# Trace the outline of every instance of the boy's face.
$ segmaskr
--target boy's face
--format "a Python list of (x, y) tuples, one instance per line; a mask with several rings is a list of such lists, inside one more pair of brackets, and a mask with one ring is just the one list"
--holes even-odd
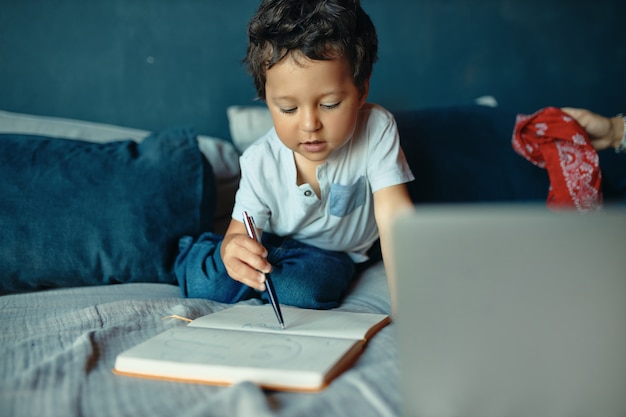
[(282, 143), (298, 155), (317, 165), (323, 163), (331, 153), (342, 146), (351, 138), (356, 126), (358, 112), (367, 98), (367, 85), (364, 95), (360, 94), (352, 79), (350, 65), (345, 58), (322, 61), (308, 59), (301, 55), (297, 57), (297, 62), (290, 54), (266, 72), (266, 101), (272, 117), (275, 129)]

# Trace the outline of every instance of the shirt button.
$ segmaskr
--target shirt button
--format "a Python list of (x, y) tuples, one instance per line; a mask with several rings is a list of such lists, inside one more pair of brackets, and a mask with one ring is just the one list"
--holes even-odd
[(306, 197), (310, 197), (312, 195), (312, 191), (310, 190), (306, 190), (304, 193), (304, 194)]

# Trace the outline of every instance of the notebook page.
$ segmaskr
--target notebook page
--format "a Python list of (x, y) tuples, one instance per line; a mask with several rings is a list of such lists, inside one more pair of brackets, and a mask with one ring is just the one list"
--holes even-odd
[(389, 320), (388, 315), (369, 313), (356, 313), (343, 311), (302, 309), (290, 307), (281, 307), (285, 323), (285, 330), (281, 329), (270, 304), (264, 305), (237, 305), (221, 311), (201, 317), (191, 322), (188, 326), (195, 327), (205, 327), (257, 332), (330, 337), (353, 339), (363, 339), (371, 328)]
[(115, 368), (118, 372), (191, 380), (235, 383), (239, 381), (248, 380), (266, 385), (314, 388), (322, 385), (327, 375), (343, 356), (358, 343), (352, 340), (334, 338), (296, 337), (286, 334), (253, 333), (228, 330), (220, 330), (180, 326), (160, 334), (151, 339), (130, 349), (117, 357)]

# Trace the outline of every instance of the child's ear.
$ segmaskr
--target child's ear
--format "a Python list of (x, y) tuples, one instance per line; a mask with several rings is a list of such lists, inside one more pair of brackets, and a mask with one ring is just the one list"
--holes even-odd
[(361, 94), (360, 99), (359, 107), (362, 107), (366, 102), (368, 96), (370, 83), (370, 78), (369, 78), (364, 82), (363, 86), (363, 90)]

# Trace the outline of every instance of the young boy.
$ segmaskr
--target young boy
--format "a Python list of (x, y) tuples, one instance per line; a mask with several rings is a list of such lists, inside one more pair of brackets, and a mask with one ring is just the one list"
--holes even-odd
[[(248, 148), (240, 158), (241, 178), (230, 225), (223, 237), (205, 233), (196, 243), (189, 237), (183, 238), (175, 270), (184, 295), (191, 297), (204, 297), (228, 303), (255, 297), (266, 299), (264, 273), (270, 273), (280, 304), (322, 309), (335, 308), (348, 290), (361, 265), (369, 259), (367, 253), (380, 237), (383, 258), (389, 256), (389, 232), (391, 219), (400, 211), (413, 208), (404, 183), (414, 179), (400, 147), (395, 121), (389, 112), (378, 106), (366, 103), (373, 64), (377, 57), (377, 40), (375, 28), (357, 0), (264, 0), (248, 25), (249, 44), (245, 62), (254, 80), (259, 98), (265, 101), (270, 111), (274, 128)], [(254, 218), (262, 236), (262, 245), (249, 238), (242, 220), (244, 209)]]

